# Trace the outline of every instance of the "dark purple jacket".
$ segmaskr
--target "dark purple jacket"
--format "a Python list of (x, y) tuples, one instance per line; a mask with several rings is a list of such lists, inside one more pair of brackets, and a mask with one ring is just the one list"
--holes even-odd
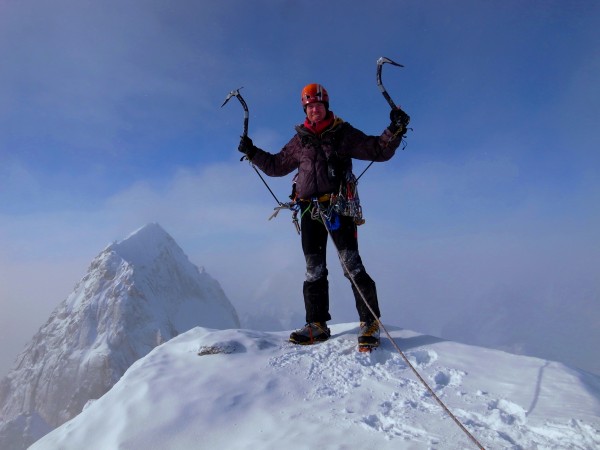
[(337, 117), (331, 127), (318, 136), (309, 131), (303, 124), (296, 127), (297, 134), (276, 154), (271, 154), (259, 148), (253, 156), (251, 162), (269, 176), (285, 176), (298, 168), (298, 177), (296, 183), (296, 192), (299, 199), (307, 199), (329, 193), (338, 192), (340, 180), (332, 178), (328, 173), (328, 166), (335, 165), (338, 171), (352, 170), (352, 159), (375, 161), (387, 161), (393, 156), (401, 141), (400, 137), (393, 138), (392, 133), (386, 128), (380, 136), (369, 136)]

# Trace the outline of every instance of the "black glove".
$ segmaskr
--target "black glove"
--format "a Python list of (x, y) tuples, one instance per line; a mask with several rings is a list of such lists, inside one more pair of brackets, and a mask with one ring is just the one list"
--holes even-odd
[(397, 108), (390, 111), (390, 117), (391, 123), (389, 127), (388, 127), (394, 134), (398, 132), (403, 135), (406, 131), (408, 125), (410, 121), (410, 116), (404, 112), (401, 108)]
[(240, 140), (240, 142), (238, 148), (239, 151), (244, 154), (250, 159), (255, 155), (257, 149), (254, 145), (252, 140), (247, 136), (242, 136)]

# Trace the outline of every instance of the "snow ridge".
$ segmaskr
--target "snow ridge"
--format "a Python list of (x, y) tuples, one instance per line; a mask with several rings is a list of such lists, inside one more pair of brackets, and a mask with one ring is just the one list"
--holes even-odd
[(0, 449), (22, 449), (49, 431), (79, 414), (89, 400), (100, 398), (118, 381), (132, 363), (149, 353), (153, 348), (198, 325), (214, 328), (238, 328), (240, 323), (237, 314), (216, 280), (194, 266), (173, 239), (157, 224), (148, 224), (122, 241), (110, 244), (92, 261), (87, 273), (71, 293), (55, 310), (17, 359), (16, 366), (0, 384)]
[[(171, 340), (134, 364), (111, 390), (74, 419), (55, 430), (32, 446), (32, 450), (126, 448), (132, 450), (152, 448), (303, 449), (310, 448), (343, 449), (368, 448), (395, 449), (460, 449), (475, 448), (472, 443), (431, 397), (387, 339), (382, 339), (382, 347), (369, 355), (356, 352), (357, 323), (331, 325), (332, 339), (314, 346), (295, 346), (286, 342), (287, 332), (262, 332), (250, 330), (216, 330), (196, 328)], [(600, 448), (600, 378), (558, 363), (445, 341), (394, 327), (391, 334), (414, 366), (459, 419), (487, 449), (572, 449), (589, 450)]]

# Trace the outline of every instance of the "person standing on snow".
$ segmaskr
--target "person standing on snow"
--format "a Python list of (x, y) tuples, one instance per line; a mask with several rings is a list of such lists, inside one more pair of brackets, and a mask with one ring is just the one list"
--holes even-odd
[(398, 108), (390, 112), (391, 123), (380, 136), (369, 136), (338, 117), (329, 109), (329, 95), (323, 86), (314, 83), (303, 87), (301, 94), (301, 103), (306, 115), (304, 123), (295, 127), (296, 133), (288, 143), (276, 154), (271, 154), (255, 146), (249, 137), (242, 136), (238, 149), (257, 167), (269, 176), (280, 177), (298, 170), (295, 186), (296, 200), (300, 206), (301, 218), (301, 243), (306, 262), (306, 278), (303, 285), (303, 292), (306, 314), (306, 326), (291, 333), (289, 340), (293, 343), (307, 345), (327, 340), (331, 335), (326, 323), (330, 320), (328, 274), (326, 263), (326, 246), (329, 231), (339, 252), (345, 276), (350, 280), (360, 321), (359, 345), (377, 346), (379, 342), (379, 322), (373, 316), (365, 304), (365, 300), (379, 319), (380, 313), (375, 283), (366, 271), (359, 254), (357, 236), (357, 224), (354, 217), (340, 215), (338, 229), (328, 228), (313, 211), (321, 205), (326, 207), (340, 190), (340, 184), (352, 170), (352, 159), (375, 161), (386, 161), (393, 157), (402, 139), (410, 119), (406, 113)]

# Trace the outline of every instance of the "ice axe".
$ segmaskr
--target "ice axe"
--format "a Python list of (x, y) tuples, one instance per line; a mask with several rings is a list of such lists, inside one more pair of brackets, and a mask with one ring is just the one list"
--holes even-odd
[[(386, 57), (380, 57), (377, 61), (377, 84), (381, 92), (388, 103), (392, 109), (398, 109), (398, 108), (388, 93), (383, 84), (381, 79), (382, 77), (382, 69), (384, 64), (388, 63), (392, 65), (400, 67), (405, 67), (401, 64), (397, 63), (390, 59)], [(357, 182), (373, 164), (375, 160), (372, 160), (369, 164), (361, 173), (356, 180)], [(377, 156), (381, 153), (380, 149)]]
[(384, 97), (390, 105), (392, 109), (397, 109), (396, 105), (388, 93), (383, 85), (381, 80), (382, 68), (385, 63), (388, 63), (392, 65), (400, 67), (404, 67), (404, 66), (386, 57), (380, 57), (377, 61), (377, 84)]
[(249, 114), (249, 110), (247, 105), (245, 101), (239, 92), (243, 87), (237, 89), (230, 92), (227, 96), (224, 102), (221, 107), (225, 106), (231, 98), (235, 96), (241, 104), (244, 110), (244, 128), (243, 135), (245, 138), (248, 134)]
[[(230, 99), (235, 96), (241, 104), (244, 110), (244, 124), (243, 137), (247, 137), (248, 135), (249, 114), (249, 110), (247, 105), (245, 101), (239, 91), (244, 87), (239, 88), (231, 91), (227, 96), (224, 102), (221, 107), (225, 106)], [(250, 162), (252, 167), (269, 191), (275, 200), (279, 205), (284, 205), (278, 199), (262, 176), (253, 164)], [(248, 159), (247, 156), (243, 156), (240, 160)]]
[[(230, 91), (226, 98), (221, 107), (225, 106), (232, 97), (236, 97), (238, 99), (244, 110), (244, 120), (243, 137), (247, 137), (248, 135), (249, 114), (249, 110), (247, 104), (243, 98), (239, 91), (244, 87), (241, 87), (237, 89)], [(240, 160), (241, 161), (245, 160), (247, 156), (243, 156)]]

